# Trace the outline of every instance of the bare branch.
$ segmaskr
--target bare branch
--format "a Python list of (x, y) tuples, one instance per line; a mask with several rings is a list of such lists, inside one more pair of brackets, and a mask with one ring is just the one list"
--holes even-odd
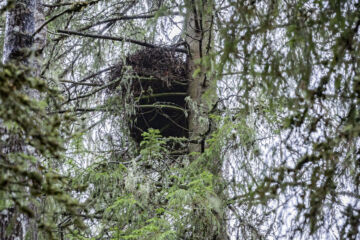
[[(81, 29), (82, 30), (86, 30), (95, 26), (96, 26), (107, 23), (119, 21), (133, 20), (140, 19), (148, 19), (156, 17), (156, 14), (140, 14), (142, 15), (124, 16), (113, 18), (111, 18), (97, 22)], [(179, 12), (170, 12), (169, 14), (159, 15), (158, 17), (168, 16), (170, 15), (172, 16), (179, 15)]]
[(85, 2), (76, 2), (71, 4), (71, 7), (56, 15), (52, 17), (48, 20), (46, 21), (37, 29), (35, 31), (32, 35), (33, 38), (37, 33), (38, 33), (47, 25), (51, 22), (58, 18), (66, 13), (72, 13), (81, 11), (84, 7), (90, 6), (95, 4), (100, 1), (98, 0), (93, 0), (95, 1)]
[(120, 37), (116, 37), (104, 35), (91, 34), (68, 30), (57, 30), (58, 33), (61, 33), (71, 35), (75, 35), (85, 37), (100, 39), (103, 39), (116, 41), (127, 42), (131, 43), (150, 48), (161, 48), (174, 51), (183, 53), (187, 53), (187, 50), (185, 49), (179, 48), (163, 47), (149, 43), (144, 42), (132, 39)]

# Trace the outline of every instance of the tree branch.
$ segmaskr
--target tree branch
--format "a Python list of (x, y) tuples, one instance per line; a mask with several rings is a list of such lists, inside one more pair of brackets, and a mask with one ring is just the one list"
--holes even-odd
[(78, 82), (69, 80), (59, 80), (59, 82), (64, 83), (71, 83), (75, 85), (79, 85), (90, 86), (97, 87), (102, 86), (101, 84), (87, 83)]
[(110, 82), (96, 89), (95, 89), (92, 91), (83, 95), (78, 96), (73, 98), (71, 98), (65, 102), (60, 105), (62, 105), (66, 104), (72, 101), (80, 99), (89, 97), (102, 90), (110, 86), (111, 85), (121, 81), (121, 79), (117, 79), (115, 80)]
[(158, 93), (149, 95), (145, 95), (140, 97), (137, 97), (136, 100), (141, 100), (146, 99), (159, 97), (176, 96), (187, 96), (187, 93), (185, 92), (166, 92), (162, 93)]
[(103, 24), (111, 22), (119, 21), (124, 20), (144, 19), (149, 19), (155, 17), (155, 14), (151, 14), (149, 15), (145, 15), (127, 16), (123, 16), (115, 18), (112, 18), (100, 21), (90, 25), (83, 28), (80, 29), (82, 30), (86, 30), (93, 27)]
[[(56, 114), (80, 112), (112, 112), (116, 110), (114, 109), (112, 109), (105, 106), (98, 106), (100, 107), (88, 108), (81, 108), (65, 109), (49, 112), (49, 114)], [(184, 114), (186, 111), (186, 109), (183, 109), (183, 108), (171, 105), (161, 104), (151, 104), (147, 105), (137, 105), (134, 107), (139, 108), (150, 108), (169, 109), (183, 112)]]
[(71, 35), (75, 35), (79, 36), (92, 38), (99, 39), (103, 39), (116, 41), (127, 42), (131, 43), (150, 48), (161, 48), (174, 51), (183, 53), (187, 53), (187, 50), (185, 49), (179, 48), (163, 47), (149, 43), (144, 42), (132, 39), (120, 37), (116, 37), (104, 35), (91, 34), (68, 30), (57, 30), (58, 33), (61, 33)]
[(41, 5), (48, 8), (52, 8), (66, 6), (74, 4), (70, 2), (71, 3), (61, 3), (52, 5), (48, 4), (43, 4)]
[(92, 0), (94, 1), (86, 2), (75, 2), (71, 4), (71, 7), (56, 15), (52, 17), (48, 20), (46, 21), (37, 29), (35, 31), (32, 35), (33, 38), (37, 33), (38, 33), (47, 25), (51, 22), (58, 18), (66, 13), (72, 13), (81, 11), (84, 7), (90, 6), (95, 4), (100, 1), (98, 0)]
[[(146, 19), (148, 19), (156, 17), (156, 14), (140, 14), (142, 15), (124, 16), (113, 18), (111, 18), (97, 22), (93, 24), (92, 25), (81, 29), (82, 30), (86, 30), (95, 26), (111, 22), (126, 20)], [(161, 15), (160, 15), (157, 17), (170, 16), (168, 15), (174, 16), (179, 15), (179, 12), (169, 12), (169, 14)]]

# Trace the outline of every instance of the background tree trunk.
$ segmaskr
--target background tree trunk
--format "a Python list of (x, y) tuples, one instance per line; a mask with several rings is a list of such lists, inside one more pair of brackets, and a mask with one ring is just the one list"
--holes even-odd
[[(15, 6), (7, 12), (5, 37), (3, 55), (3, 63), (9, 63), (20, 64), (31, 67), (36, 70), (32, 72), (34, 76), (40, 74), (40, 60), (36, 58), (32, 58), (34, 44), (35, 42), (35, 52), (38, 56), (45, 44), (46, 34), (45, 27), (34, 39), (32, 36), (36, 28), (44, 22), (44, 12), (41, 0), (17, 0)], [(0, 212), (0, 240), (19, 240), (23, 239), (38, 240), (38, 233), (36, 221), (21, 213), (17, 207), (13, 207)], [(8, 145), (1, 148), (3, 154), (24, 152), (31, 154), (31, 152), (18, 136), (9, 136)], [(34, 90), (26, 90), (26, 93), (29, 97), (39, 99), (39, 93)], [(36, 213), (35, 206), (30, 206), (32, 210)]]
[(31, 36), (35, 29), (35, 18), (36, 0), (18, 0), (15, 5), (12, 9), (8, 11), (6, 19), (6, 28), (4, 45), (3, 62), (5, 63), (11, 61), (19, 61), (23, 62), (28, 60), (29, 55), (24, 52), (32, 47), (32, 36)]

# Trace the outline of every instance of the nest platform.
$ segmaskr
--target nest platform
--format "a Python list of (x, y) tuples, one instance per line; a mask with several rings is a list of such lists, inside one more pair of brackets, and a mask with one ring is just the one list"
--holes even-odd
[[(131, 136), (138, 144), (142, 139), (141, 134), (151, 128), (160, 130), (163, 137), (188, 137), (188, 129), (186, 103), (185, 99), (187, 95), (188, 83), (186, 65), (184, 60), (180, 54), (170, 50), (161, 48), (146, 48), (127, 56), (125, 64), (120, 64), (111, 71), (111, 79), (117, 79), (123, 77), (123, 74), (130, 75), (127, 82), (122, 88), (123, 97), (130, 94), (135, 103), (135, 113), (128, 115), (130, 131)], [(132, 67), (124, 71), (124, 65)]]

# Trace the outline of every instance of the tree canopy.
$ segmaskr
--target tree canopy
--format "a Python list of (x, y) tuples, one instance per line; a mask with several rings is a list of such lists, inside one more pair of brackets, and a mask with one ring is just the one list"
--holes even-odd
[[(356, 0), (308, 0), (260, 1), (166, 0), (129, 1), (101, 0), (83, 1), (35, 0), (43, 8), (46, 18), (32, 31), (32, 39), (46, 31), (46, 45), (40, 50), (35, 46), (22, 53), (40, 64), (34, 76), (34, 65), (25, 66), (13, 62), (1, 64), (0, 73), (0, 216), (13, 209), (36, 222), (38, 239), (359, 239), (360, 221), (360, 67), (360, 3)], [(5, 21), (5, 12), (17, 7), (14, 0), (0, 5), (0, 19)], [(10, 233), (16, 229), (16, 223), (0, 219), (0, 228)], [(0, 44), (4, 44), (6, 22), (0, 20)], [(20, 142), (25, 149), (10, 150)], [(39, 98), (31, 97), (30, 90), (39, 92)]]

